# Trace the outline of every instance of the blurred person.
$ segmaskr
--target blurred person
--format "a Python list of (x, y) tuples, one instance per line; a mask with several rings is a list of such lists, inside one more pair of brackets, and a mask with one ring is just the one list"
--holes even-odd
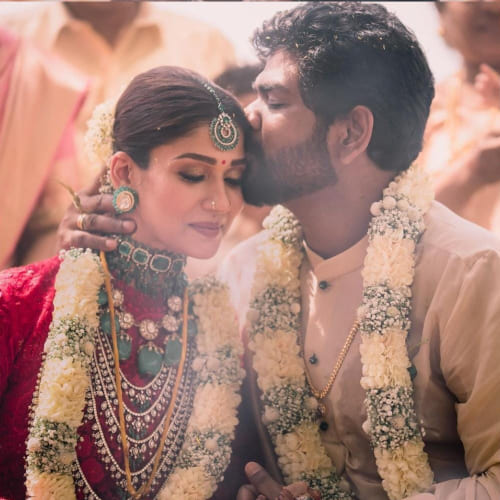
[[(267, 206), (259, 207), (252, 205), (244, 204), (243, 210), (235, 219), (228, 233), (222, 242), (218, 252), (213, 258), (204, 260), (192, 258), (187, 259), (186, 272), (189, 277), (194, 278), (216, 272), (217, 268), (234, 246), (262, 230), (262, 222), (271, 209)], [(253, 86), (253, 82), (262, 69), (262, 64), (249, 64), (241, 66), (230, 66), (213, 80), (216, 84), (233, 94), (244, 108), (257, 97)]]
[(437, 2), (437, 6), (440, 18), (442, 35), (447, 44), (462, 55), (462, 69), (438, 85), (424, 139), (424, 147), (418, 162), (432, 175), (436, 191), (436, 198), (458, 214), (500, 235), (500, 91), (499, 87), (500, 55), (500, 2)]
[(30, 254), (32, 242), (36, 240), (40, 254), (54, 254), (53, 232), (60, 222), (60, 214), (54, 207), (67, 205), (67, 196), (59, 186), (48, 180), (56, 177), (67, 184), (74, 185), (79, 183), (77, 172), (71, 167), (76, 155), (74, 140), (75, 120), (86, 96), (88, 80), (53, 56), (47, 54), (3, 28), (0, 28), (0, 262), (0, 269), (10, 264), (16, 264)]
[[(80, 189), (96, 176), (99, 166), (90, 163), (85, 154), (83, 139), (89, 117), (97, 104), (119, 94), (132, 78), (139, 73), (162, 64), (177, 65), (195, 70), (208, 77), (213, 77), (234, 62), (234, 49), (219, 31), (200, 22), (167, 11), (149, 2), (120, 2), (47, 2), (34, 4), (26, 11), (2, 14), (0, 22), (47, 52), (60, 58), (91, 80), (87, 97), (77, 116), (75, 131), (76, 154), (62, 162), (58, 161), (46, 179), (44, 190), (37, 199), (26, 192), (26, 203), (32, 206), (33, 213), (22, 220), (24, 226), (16, 225), (13, 230), (16, 234), (23, 233), (17, 253), (10, 259), (11, 263), (22, 264), (46, 258), (54, 253), (56, 229), (67, 205), (67, 198), (55, 179), (64, 180), (75, 189)], [(30, 177), (18, 177), (23, 183), (32, 183)], [(0, 192), (0, 198), (11, 197), (9, 192)], [(48, 120), (44, 127), (49, 129), (53, 122)], [(6, 265), (6, 259), (0, 261), (0, 268)], [(0, 189), (8, 189), (8, 185), (2, 184)]]

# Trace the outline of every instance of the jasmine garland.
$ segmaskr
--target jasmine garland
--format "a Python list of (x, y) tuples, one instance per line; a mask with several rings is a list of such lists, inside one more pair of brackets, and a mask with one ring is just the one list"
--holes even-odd
[[(433, 196), (427, 177), (414, 166), (400, 175), (384, 190), (383, 199), (370, 207), (373, 217), (368, 231), (369, 243), (363, 269), (363, 299), (357, 313), (362, 339), (360, 351), (363, 368), (362, 387), (367, 391), (365, 402), (368, 418), (363, 427), (370, 437), (383, 487), (391, 500), (398, 500), (428, 488), (433, 480), (413, 406), (413, 390), (409, 371), (410, 363), (406, 347), (406, 337), (410, 328), (411, 294), (415, 261), (415, 246), (425, 228), (423, 216), (428, 209)], [(264, 405), (263, 419), (274, 443), (279, 463), (287, 481), (304, 480), (322, 492), (322, 499), (340, 499), (351, 497), (322, 445), (314, 415), (316, 406), (306, 382), (304, 364), (300, 354), (300, 288), (299, 273), (303, 256), (301, 227), (292, 214), (282, 207), (276, 207), (264, 224), (270, 236), (260, 246), (248, 320), (255, 370)]]

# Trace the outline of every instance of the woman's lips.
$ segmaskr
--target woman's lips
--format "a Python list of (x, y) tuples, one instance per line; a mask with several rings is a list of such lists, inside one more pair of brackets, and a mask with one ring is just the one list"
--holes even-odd
[(218, 223), (208, 222), (198, 222), (189, 224), (189, 226), (199, 233), (207, 237), (212, 238), (218, 237), (222, 230), (222, 225)]

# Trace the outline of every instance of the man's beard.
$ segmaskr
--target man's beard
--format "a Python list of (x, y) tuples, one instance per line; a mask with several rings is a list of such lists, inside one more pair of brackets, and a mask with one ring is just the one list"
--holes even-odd
[(322, 127), (316, 127), (311, 136), (303, 142), (292, 147), (282, 149), (271, 155), (266, 155), (260, 143), (256, 141), (248, 145), (247, 152), (248, 167), (245, 172), (242, 186), (245, 202), (255, 205), (272, 205), (285, 202), (312, 193), (336, 182), (337, 178), (334, 168), (331, 164), (326, 142), (326, 130)]

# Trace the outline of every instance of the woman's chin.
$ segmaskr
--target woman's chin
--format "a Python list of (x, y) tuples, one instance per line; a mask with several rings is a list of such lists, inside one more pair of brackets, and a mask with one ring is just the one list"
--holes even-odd
[(186, 252), (186, 255), (189, 257), (202, 260), (206, 260), (211, 258), (215, 256), (219, 247), (219, 245), (218, 245), (214, 248), (200, 248), (200, 247), (195, 250), (191, 252)]

